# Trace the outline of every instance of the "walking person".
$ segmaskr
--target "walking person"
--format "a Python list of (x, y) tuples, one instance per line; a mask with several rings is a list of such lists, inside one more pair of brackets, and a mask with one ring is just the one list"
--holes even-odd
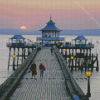
[(30, 68), (30, 69), (32, 72), (32, 79), (34, 75), (34, 78), (36, 74), (37, 75), (36, 65), (34, 61), (33, 63)]
[(53, 48), (51, 48), (51, 55), (53, 52)]
[(43, 74), (46, 69), (44, 65), (42, 63), (39, 65), (40, 75), (40, 79), (42, 77), (43, 79)]
[(75, 91), (75, 95), (73, 96), (74, 100), (81, 100), (79, 99), (79, 95), (78, 91)]

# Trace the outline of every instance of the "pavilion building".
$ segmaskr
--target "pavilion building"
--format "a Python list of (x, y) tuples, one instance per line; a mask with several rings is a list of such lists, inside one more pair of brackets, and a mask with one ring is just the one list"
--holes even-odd
[(41, 42), (47, 44), (52, 44), (53, 43), (54, 45), (55, 41), (59, 41), (60, 42), (64, 41), (64, 38), (60, 38), (59, 35), (60, 37), (60, 32), (61, 30), (55, 26), (55, 23), (51, 20), (51, 16), (50, 19), (50, 20), (45, 27), (40, 30), (41, 32), (42, 30), (42, 37), (37, 37), (37, 40), (43, 41)]

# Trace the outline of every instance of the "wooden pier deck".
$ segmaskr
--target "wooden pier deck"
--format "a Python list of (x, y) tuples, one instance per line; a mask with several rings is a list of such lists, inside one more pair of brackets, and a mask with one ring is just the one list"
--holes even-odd
[[(36, 58), (35, 57), (35, 62), (37, 66), (37, 77), (36, 75), (37, 80), (35, 79), (30, 79), (31, 77), (31, 71), (29, 74), (29, 69), (28, 69), (23, 77), (23, 79), (22, 79), (14, 92), (10, 98), (9, 96), (9, 100), (72, 100), (67, 90), (66, 91), (65, 80), (63, 74), (63, 73), (57, 60), (55, 54), (51, 55), (51, 52), (49, 48), (43, 48), (42, 50), (38, 52)], [(40, 78), (40, 74), (39, 69), (38, 67), (40, 63), (43, 63), (46, 67), (46, 71), (44, 72), (44, 76), (42, 80)]]

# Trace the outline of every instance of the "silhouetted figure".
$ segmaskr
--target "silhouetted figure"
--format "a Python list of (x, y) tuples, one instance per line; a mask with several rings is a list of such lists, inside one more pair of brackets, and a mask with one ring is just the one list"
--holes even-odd
[(36, 74), (37, 75), (36, 65), (34, 61), (33, 63), (30, 68), (30, 69), (32, 72), (32, 79), (34, 75), (34, 78)]

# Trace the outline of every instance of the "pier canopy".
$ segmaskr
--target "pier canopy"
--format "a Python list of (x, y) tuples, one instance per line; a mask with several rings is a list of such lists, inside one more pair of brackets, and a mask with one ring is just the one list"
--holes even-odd
[(27, 39), (23, 37), (24, 36), (19, 35), (15, 35), (11, 38), (9, 39)]
[(75, 40), (88, 40), (83, 36), (79, 36), (74, 39)]
[(32, 48), (37, 44), (33, 45), (33, 41), (29, 40), (30, 39), (24, 40), (27, 38), (25, 38), (21, 35), (14, 35), (12, 38), (8, 39), (8, 41), (6, 45), (8, 47), (22, 47), (20, 48), (25, 47), (23, 48), (28, 48), (32, 47)]
[(14, 35), (13, 37), (8, 40), (7, 47), (16, 47), (20, 46), (20, 47), (26, 44), (26, 43), (25, 39), (27, 39), (20, 35)]
[(87, 39), (83, 36), (79, 36), (77, 37), (74, 39), (73, 39), (75, 42), (75, 44), (86, 44)]
[(51, 20), (50, 20), (44, 28), (39, 31), (62, 31), (60, 29), (56, 27), (54, 22)]

